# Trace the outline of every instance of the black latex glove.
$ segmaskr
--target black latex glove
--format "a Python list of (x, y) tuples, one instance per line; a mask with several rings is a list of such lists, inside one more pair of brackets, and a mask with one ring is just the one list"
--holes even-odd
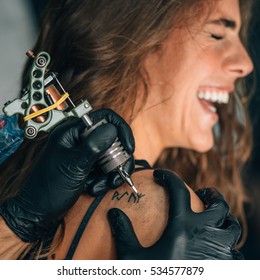
[[(109, 123), (113, 124), (117, 129), (119, 139), (125, 150), (131, 156), (124, 165), (124, 170), (130, 175), (134, 170), (135, 166), (133, 154), (134, 153), (135, 145), (133, 135), (131, 129), (127, 123), (120, 117), (115, 113), (109, 109), (104, 109), (97, 111), (90, 114), (91, 119), (95, 124), (104, 119)], [(92, 170), (88, 176), (85, 184), (84, 191), (87, 191), (90, 195), (95, 196), (99, 195), (105, 192), (110, 188), (116, 188), (120, 186), (124, 182), (123, 180), (117, 171), (113, 171), (107, 174), (106, 175), (96, 163), (92, 169)]]
[(115, 208), (108, 211), (108, 216), (116, 244), (117, 254), (118, 258), (123, 260), (130, 259), (158, 259), (162, 260), (166, 259), (185, 260), (220, 259), (243, 259), (242, 254), (233, 248), (238, 240), (241, 230), (238, 222), (234, 216), (229, 213), (229, 208), (221, 194), (214, 189), (205, 189), (199, 192), (200, 197), (207, 207), (206, 211), (199, 213), (195, 213), (191, 210), (190, 203), (190, 195), (188, 190), (180, 178), (172, 172), (164, 170), (155, 170), (154, 175), (155, 181), (162, 186), (166, 186), (168, 190), (170, 207), (168, 224), (165, 229), (160, 239), (151, 247), (145, 248), (140, 244), (135, 234), (131, 223), (128, 217), (120, 210)]
[[(105, 116), (113, 119), (114, 124), (107, 123), (98, 127), (86, 137), (82, 139), (82, 132), (86, 129), (85, 125), (81, 119), (69, 120), (55, 128), (50, 134), (47, 142), (41, 153), (39, 159), (35, 164), (24, 185), (16, 196), (5, 201), (0, 207), (0, 212), (7, 224), (23, 241), (28, 242), (47, 239), (53, 232), (56, 228), (62, 216), (76, 201), (82, 192), (87, 177), (93, 165), (102, 154), (111, 146), (118, 135), (117, 128), (121, 131), (121, 118), (110, 110), (101, 110), (92, 114), (93, 117)], [(128, 132), (129, 128), (125, 128), (125, 139)]]

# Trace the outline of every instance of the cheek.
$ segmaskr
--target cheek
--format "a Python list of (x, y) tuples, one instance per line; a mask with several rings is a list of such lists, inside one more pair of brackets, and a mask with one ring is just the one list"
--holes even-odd
[(187, 137), (189, 148), (190, 148), (199, 152), (205, 152), (212, 148), (212, 147), (214, 143), (213, 128), (215, 123), (212, 120), (210, 116), (206, 113), (204, 111), (198, 101), (196, 101), (191, 108), (189, 114), (189, 124), (188, 122), (186, 133), (187, 131)]
[(178, 146), (195, 150), (200, 152), (204, 152), (208, 150), (212, 147), (214, 139), (212, 129), (214, 124), (209, 116), (205, 113), (198, 100), (196, 90), (196, 86), (191, 86), (190, 88), (186, 87), (185, 90), (176, 92), (171, 99), (171, 110), (168, 111), (164, 110), (165, 114), (171, 117), (169, 122), (167, 118), (168, 131), (172, 132), (171, 136), (172, 140), (174, 138)]

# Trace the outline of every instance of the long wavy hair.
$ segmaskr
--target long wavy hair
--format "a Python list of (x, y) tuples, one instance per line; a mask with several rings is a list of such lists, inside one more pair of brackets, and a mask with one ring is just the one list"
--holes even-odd
[[(48, 69), (59, 73), (60, 80), (72, 99), (76, 104), (82, 99), (87, 99), (95, 109), (109, 107), (118, 113), (130, 124), (140, 109), (137, 104), (144, 104), (149, 93), (146, 73), (144, 69), (143, 62), (147, 55), (159, 49), (174, 28), (184, 27), (190, 25), (203, 15), (209, 14), (216, 0), (104, 0), (100, 1), (88, 0), (50, 0), (45, 12), (39, 36), (33, 52), (47, 51), (52, 59)], [(243, 243), (246, 235), (246, 223), (243, 205), (247, 198), (242, 183), (240, 173), (242, 166), (249, 156), (251, 148), (251, 128), (247, 114), (247, 96), (242, 85), (238, 83), (235, 95), (226, 107), (218, 107), (220, 119), (215, 131), (215, 145), (211, 151), (202, 154), (184, 149), (166, 149), (156, 163), (155, 167), (162, 167), (175, 170), (195, 190), (200, 187), (212, 186), (219, 188), (228, 202), (232, 211), (242, 223), (244, 231)], [(1, 166), (0, 177), (1, 184), (0, 195), (0, 202), (16, 194), (23, 184), (46, 141), (47, 135), (43, 133), (34, 140), (25, 139), (18, 151), (13, 155)], [(246, 30), (250, 16), (250, 0), (240, 0), (243, 27), (240, 34), (245, 40)], [(29, 81), (29, 72), (31, 65), (29, 60), (25, 67), (22, 79), (22, 87), (27, 86)], [(136, 99), (144, 101), (136, 103)]]

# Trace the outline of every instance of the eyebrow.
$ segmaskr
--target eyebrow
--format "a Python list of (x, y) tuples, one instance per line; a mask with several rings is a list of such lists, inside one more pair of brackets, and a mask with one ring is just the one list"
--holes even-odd
[(221, 19), (217, 19), (209, 22), (210, 24), (221, 25), (222, 25), (228, 28), (235, 29), (237, 28), (237, 23), (233, 20), (232, 20), (225, 18), (219, 18)]

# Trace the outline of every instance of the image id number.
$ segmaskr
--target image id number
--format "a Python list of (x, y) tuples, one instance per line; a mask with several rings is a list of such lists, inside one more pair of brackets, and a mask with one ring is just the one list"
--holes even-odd
[(151, 267), (150, 273), (152, 274), (150, 275), (202, 275), (204, 271), (204, 268), (202, 267)]

